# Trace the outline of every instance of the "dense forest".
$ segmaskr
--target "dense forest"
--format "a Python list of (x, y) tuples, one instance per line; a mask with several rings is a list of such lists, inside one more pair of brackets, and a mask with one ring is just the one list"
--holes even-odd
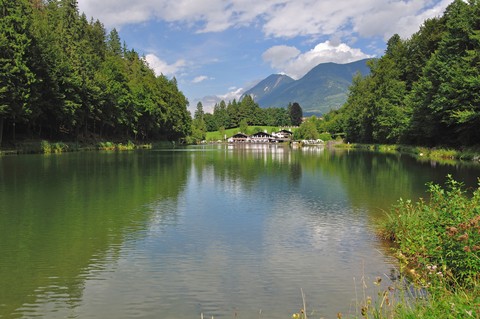
[(175, 78), (169, 79), (162, 75), (157, 77), (144, 58), (121, 42), (118, 32), (114, 29), (108, 33), (100, 21), (89, 21), (84, 14), (80, 14), (76, 0), (0, 0), (0, 145), (3, 137), (14, 143), (17, 138), (41, 138), (67, 140), (106, 138), (159, 139), (175, 140), (190, 135), (191, 116), (187, 109), (188, 101), (178, 88)]
[(451, 3), (442, 16), (425, 21), (420, 30), (408, 39), (402, 39), (397, 35), (392, 36), (388, 41), (385, 53), (381, 58), (370, 61), (371, 73), (366, 77), (356, 76), (353, 81), (346, 104), (340, 109), (329, 112), (319, 124), (319, 129), (333, 133), (346, 133), (347, 141), (365, 143), (401, 143), (431, 146), (471, 146), (480, 144), (480, 0), (456, 0)]

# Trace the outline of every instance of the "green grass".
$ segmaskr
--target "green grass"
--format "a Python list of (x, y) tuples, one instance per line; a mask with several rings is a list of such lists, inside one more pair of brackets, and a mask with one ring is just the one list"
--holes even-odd
[(150, 149), (152, 148), (152, 144), (135, 144), (131, 141), (130, 140), (126, 142), (128, 143), (115, 143), (108, 141), (99, 142), (97, 145), (97, 149), (100, 150), (108, 150), (125, 151), (137, 149)]
[(418, 146), (400, 145), (372, 144), (342, 143), (340, 143), (335, 146), (336, 148), (355, 149), (360, 149), (385, 153), (401, 153), (413, 155), (418, 159), (427, 161), (432, 160), (448, 163), (452, 163), (457, 160), (474, 161), (480, 161), (480, 149), (476, 147), (459, 150), (448, 148), (430, 148)]
[[(80, 144), (73, 142), (55, 142), (44, 140), (34, 140), (30, 141), (22, 141), (16, 145), (15, 149), (1, 150), (0, 155), (9, 154), (55, 154), (78, 151), (89, 150), (112, 150), (121, 151), (137, 149), (151, 149), (153, 144), (136, 144), (132, 141), (128, 141), (125, 143), (116, 143), (108, 141), (104, 141), (96, 143), (94, 142), (84, 144)], [(171, 146), (171, 143), (167, 144)]]
[[(276, 126), (250, 126), (247, 128), (247, 132), (240, 132), (248, 135), (253, 134), (259, 131), (266, 131), (270, 134), (273, 132), (280, 131), (278, 130), (282, 129)], [(209, 141), (218, 141), (218, 140), (222, 141), (224, 140), (224, 136), (218, 131), (213, 131), (215, 132), (207, 132), (206, 136), (206, 140)], [(226, 129), (225, 132), (227, 139), (235, 134), (239, 133), (240, 131), (239, 127), (234, 128)]]

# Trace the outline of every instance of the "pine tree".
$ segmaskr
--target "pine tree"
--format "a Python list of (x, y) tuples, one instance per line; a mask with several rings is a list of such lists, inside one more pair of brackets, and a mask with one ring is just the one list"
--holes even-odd
[(14, 143), (16, 132), (15, 128), (18, 121), (22, 119), (30, 110), (26, 109), (30, 95), (30, 88), (31, 84), (34, 80), (34, 76), (29, 67), (27, 59), (28, 55), (28, 48), (31, 42), (31, 36), (29, 32), (29, 21), (31, 13), (29, 9), (29, 4), (24, 0), (1, 0), (0, 3), (0, 146), (2, 141), (4, 121), (8, 118), (12, 123), (13, 130), (12, 135)]
[(303, 111), (300, 105), (296, 102), (292, 103), (294, 104), (289, 104), (288, 109), (290, 117), (291, 123), (291, 125), (295, 126), (299, 126), (302, 122), (303, 116)]

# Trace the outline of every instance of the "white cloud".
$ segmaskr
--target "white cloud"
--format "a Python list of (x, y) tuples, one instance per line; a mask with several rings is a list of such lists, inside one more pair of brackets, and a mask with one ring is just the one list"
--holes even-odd
[(236, 99), (237, 101), (239, 100), (241, 96), (245, 91), (243, 88), (238, 88), (232, 87), (230, 91), (227, 93), (223, 95), (218, 95), (218, 97), (227, 102)]
[(227, 93), (223, 94), (206, 96), (200, 99), (195, 99), (190, 106), (193, 110), (193, 105), (195, 108), (199, 101), (202, 102), (205, 112), (212, 113), (215, 105), (219, 103), (223, 100), (227, 103), (235, 99), (238, 101), (242, 95), (246, 91), (243, 88), (231, 87)]
[(249, 0), (205, 0), (201, 1), (183, 0), (140, 0), (136, 1), (126, 0), (78, 0), (79, 7), (89, 15), (99, 19), (109, 27), (119, 27), (126, 24), (143, 22), (153, 19), (157, 19), (189, 26), (198, 32), (220, 32), (232, 27), (248, 25), (260, 26), (266, 35), (274, 37), (285, 37), (289, 38), (301, 35), (310, 36), (343, 34), (350, 35), (353, 31), (361, 36), (379, 36), (385, 39), (398, 32), (402, 37), (407, 37), (417, 30), (424, 19), (440, 15), (453, 0), (361, 0), (271, 0), (267, 1)]
[(155, 71), (156, 75), (158, 75), (162, 74), (167, 76), (170, 75), (175, 75), (180, 72), (180, 71), (186, 67), (186, 63), (185, 60), (181, 59), (172, 64), (168, 64), (168, 63), (162, 60), (154, 54), (147, 54), (145, 58), (151, 68)]
[(291, 77), (296, 79), (300, 78), (317, 65), (321, 63), (331, 62), (340, 63), (347, 63), (357, 61), (363, 59), (373, 57), (364, 53), (359, 49), (352, 48), (344, 43), (334, 43), (327, 41), (318, 44), (310, 51), (302, 53), (295, 47), (281, 46), (275, 46), (268, 49), (262, 56), (265, 62), (270, 63), (271, 67), (280, 72), (284, 72)]
[(195, 77), (192, 81), (192, 83), (196, 84), (211, 79), (208, 76), (202, 75), (200, 76)]
[(288, 62), (293, 60), (300, 55), (301, 51), (294, 47), (290, 46), (283, 45), (279, 45), (270, 48), (264, 52), (262, 56), (263, 60), (269, 62), (272, 68), (277, 69), (282, 69)]

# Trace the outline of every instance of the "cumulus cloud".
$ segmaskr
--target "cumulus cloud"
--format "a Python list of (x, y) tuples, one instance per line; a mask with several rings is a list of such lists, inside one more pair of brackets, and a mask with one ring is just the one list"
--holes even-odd
[(388, 38), (396, 32), (405, 38), (416, 31), (424, 19), (440, 15), (453, 0), (392, 0), (388, 1), (382, 0), (324, 0), (320, 1), (304, 0), (271, 0), (267, 1), (249, 0), (206, 0), (202, 1), (180, 0), (141, 0), (137, 1), (123, 0), (78, 0), (79, 7), (89, 15), (100, 19), (109, 27), (119, 27), (126, 24), (143, 22), (154, 19), (187, 25), (199, 32), (216, 32), (223, 31), (229, 28), (247, 25), (260, 26), (266, 35), (274, 37), (293, 37), (301, 35), (308, 36), (358, 33), (361, 36), (379, 36)]
[(318, 44), (308, 52), (303, 53), (295, 47), (283, 46), (274, 46), (265, 51), (262, 56), (265, 62), (268, 62), (271, 66), (279, 72), (283, 72), (295, 79), (300, 78), (318, 64), (327, 62), (346, 63), (357, 61), (363, 59), (373, 57), (364, 53), (359, 49), (352, 48), (344, 43), (333, 43), (330, 41), (326, 41)]
[(242, 94), (246, 91), (242, 88), (231, 87), (229, 92), (223, 95), (218, 95), (218, 97), (222, 100), (227, 101), (225, 102), (231, 101), (235, 99), (238, 101), (242, 95)]
[(185, 60), (181, 59), (172, 64), (169, 64), (163, 60), (162, 60), (154, 54), (147, 54), (145, 58), (149, 65), (155, 72), (157, 76), (162, 74), (167, 76), (171, 75), (175, 75), (187, 66)]
[(227, 103), (235, 99), (238, 101), (242, 95), (246, 91), (243, 88), (231, 87), (227, 93), (223, 94), (206, 96), (200, 99), (195, 99), (190, 106), (193, 109), (192, 105), (196, 106), (198, 102), (201, 102), (204, 108), (205, 112), (212, 113), (215, 105), (219, 103), (223, 100)]
[(197, 84), (195, 83), (200, 83), (209, 79), (211, 79), (208, 76), (203, 75), (195, 77), (192, 81), (192, 83)]

